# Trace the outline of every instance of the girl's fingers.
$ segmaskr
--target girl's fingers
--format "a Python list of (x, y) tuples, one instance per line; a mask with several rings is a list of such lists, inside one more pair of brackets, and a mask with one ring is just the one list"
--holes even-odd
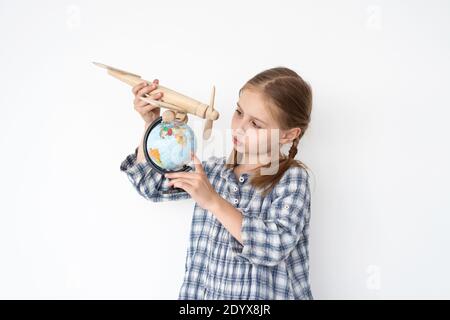
[(195, 166), (196, 172), (200, 173), (204, 173), (204, 169), (202, 165), (202, 163), (192, 151), (191, 153), (192, 159), (194, 160), (194, 164)]
[[(144, 108), (142, 107), (150, 106), (150, 105), (155, 108), (158, 107), (159, 107), (159, 105), (154, 103), (143, 100), (138, 96), (136, 96), (134, 100), (134, 102), (135, 108), (140, 109)], [(157, 94), (149, 96), (149, 99), (156, 100), (158, 100), (160, 97), (161, 96)]]
[(158, 92), (153, 94), (151, 94), (151, 92), (156, 89), (149, 89), (143, 88), (145, 89), (141, 89), (141, 91), (135, 96), (138, 97), (144, 97), (149, 96), (153, 99), (158, 99), (162, 97), (163, 93), (162, 92)]
[[(176, 185), (182, 185), (187, 187), (192, 188), (193, 186), (188, 180), (184, 179), (173, 179), (167, 184), (175, 186)], [(185, 188), (183, 187), (182, 187), (183, 189)]]
[[(145, 87), (147, 87), (149, 84), (145, 81), (142, 82), (132, 87), (132, 93), (135, 95), (142, 89)], [(159, 81), (158, 79), (154, 79), (152, 83), (156, 85), (156, 88), (159, 83)]]
[(159, 107), (148, 104), (148, 105), (141, 107), (141, 111), (144, 113), (147, 113), (155, 109), (159, 109)]
[(163, 95), (163, 93), (161, 92), (159, 92), (153, 95), (151, 95), (151, 98), (155, 100), (158, 99), (160, 99)]
[(152, 87), (150, 86), (145, 86), (139, 90), (136, 95), (138, 98), (138, 96), (142, 96), (148, 92), (148, 90)]
[[(135, 107), (138, 111), (142, 111), (143, 109), (144, 108), (148, 109), (152, 110), (151, 109), (159, 107), (158, 105), (151, 103), (149, 103), (145, 101), (138, 99), (135, 102)], [(151, 106), (153, 108), (148, 108)]]
[(149, 105), (149, 103), (142, 100), (138, 98), (135, 98), (134, 104), (136, 108), (141, 108), (147, 106), (145, 105)]
[(184, 190), (189, 194), (192, 195), (193, 193), (193, 191), (192, 186), (184, 182), (179, 182), (176, 184), (174, 184), (174, 187), (183, 189)]
[(156, 84), (153, 84), (146, 86), (138, 91), (137, 96), (143, 96), (143, 95), (151, 92), (157, 88), (157, 85)]
[(165, 177), (172, 179), (176, 178), (180, 178), (189, 180), (193, 180), (198, 178), (196, 174), (192, 172), (170, 172), (172, 173), (167, 173), (166, 172)]
[(136, 95), (138, 91), (145, 87), (148, 84), (145, 82), (143, 82), (135, 86), (133, 86), (132, 91), (133, 94)]

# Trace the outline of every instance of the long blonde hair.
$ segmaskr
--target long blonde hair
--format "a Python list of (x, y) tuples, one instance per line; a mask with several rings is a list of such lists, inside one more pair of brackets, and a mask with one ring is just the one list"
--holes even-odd
[[(270, 110), (276, 119), (281, 129), (287, 129), (298, 127), (301, 129), (300, 135), (294, 140), (287, 156), (280, 152), (280, 159), (277, 172), (273, 175), (262, 175), (256, 172), (251, 178), (250, 183), (255, 187), (259, 189), (264, 189), (263, 196), (267, 195), (279, 181), (287, 169), (291, 167), (299, 167), (308, 168), (303, 162), (295, 159), (298, 143), (308, 127), (311, 119), (312, 103), (312, 90), (309, 84), (302, 79), (295, 71), (285, 67), (276, 67), (262, 71), (246, 82), (239, 92), (239, 96), (244, 89), (254, 89), (259, 90), (270, 103), (268, 105), (275, 106), (275, 110)], [(226, 168), (235, 168), (243, 155), (233, 149), (226, 163)], [(269, 163), (261, 167), (270, 167), (273, 163)]]

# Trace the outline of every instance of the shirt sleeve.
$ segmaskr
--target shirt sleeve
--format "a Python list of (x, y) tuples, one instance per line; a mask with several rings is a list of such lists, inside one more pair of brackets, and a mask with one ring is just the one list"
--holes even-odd
[(246, 260), (253, 264), (269, 266), (274, 266), (285, 260), (296, 246), (300, 238), (306, 223), (309, 223), (310, 207), (310, 194), (308, 178), (308, 174), (305, 169), (296, 167), (288, 169), (288, 171), (275, 187), (273, 200), (264, 213), (258, 212), (254, 212), (250, 209), (236, 208), (243, 213), (243, 218), (241, 230), (242, 244), (231, 236), (232, 245), (231, 246), (236, 258)]
[(169, 189), (168, 183), (168, 179), (164, 179), (163, 175), (157, 171), (153, 169), (147, 161), (141, 162), (137, 162), (137, 154), (138, 148), (136, 148), (134, 153), (128, 155), (120, 166), (120, 170), (126, 173), (129, 180), (140, 195), (146, 199), (154, 202), (169, 201), (185, 199), (189, 199), (190, 195), (186, 192), (177, 193), (169, 194), (171, 193), (164, 194), (160, 192)]
[[(170, 189), (168, 183), (170, 179), (164, 178), (162, 174), (152, 168), (150, 164), (146, 161), (142, 162), (137, 162), (137, 154), (138, 148), (136, 148), (134, 153), (128, 155), (123, 161), (120, 166), (120, 170), (126, 174), (129, 180), (140, 195), (146, 199), (155, 202), (170, 201), (186, 199), (190, 199), (191, 198), (190, 194), (186, 192), (172, 193), (162, 193), (161, 191)], [(213, 157), (208, 158), (210, 159), (202, 161), (205, 172), (209, 172), (219, 158)], [(193, 170), (194, 170), (193, 164), (192, 166)]]

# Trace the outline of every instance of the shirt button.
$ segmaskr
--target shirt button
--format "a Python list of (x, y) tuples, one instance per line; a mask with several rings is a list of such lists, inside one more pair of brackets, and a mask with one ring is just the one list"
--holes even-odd
[(244, 178), (242, 175), (239, 179), (239, 180), (241, 183), (244, 182)]
[(289, 205), (284, 205), (284, 209), (289, 209)]
[(239, 201), (239, 200), (235, 198), (234, 200), (233, 200), (236, 205)]
[(234, 186), (233, 189), (233, 191), (238, 191), (238, 187)]

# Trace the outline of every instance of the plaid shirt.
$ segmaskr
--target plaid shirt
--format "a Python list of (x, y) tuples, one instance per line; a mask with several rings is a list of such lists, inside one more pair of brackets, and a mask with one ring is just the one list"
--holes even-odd
[[(293, 167), (287, 170), (280, 181), (266, 197), (262, 197), (259, 193), (249, 182), (249, 173), (242, 173), (237, 180), (232, 168), (225, 168), (226, 157), (213, 157), (201, 162), (210, 182), (217, 192), (244, 215), (241, 230), (243, 245), (235, 239), (215, 217), (212, 213), (195, 204), (185, 265), (185, 275), (179, 294), (179, 299), (252, 299), (313, 299), (309, 281), (309, 258), (308, 247), (310, 211), (310, 191), (307, 171), (303, 168)], [(188, 193), (162, 195), (156, 187), (167, 188), (168, 179), (163, 179), (162, 175), (151, 168), (148, 163), (136, 163), (136, 152), (127, 156), (120, 166), (120, 170), (126, 173), (133, 186), (142, 197), (154, 202), (179, 200), (192, 198)]]

